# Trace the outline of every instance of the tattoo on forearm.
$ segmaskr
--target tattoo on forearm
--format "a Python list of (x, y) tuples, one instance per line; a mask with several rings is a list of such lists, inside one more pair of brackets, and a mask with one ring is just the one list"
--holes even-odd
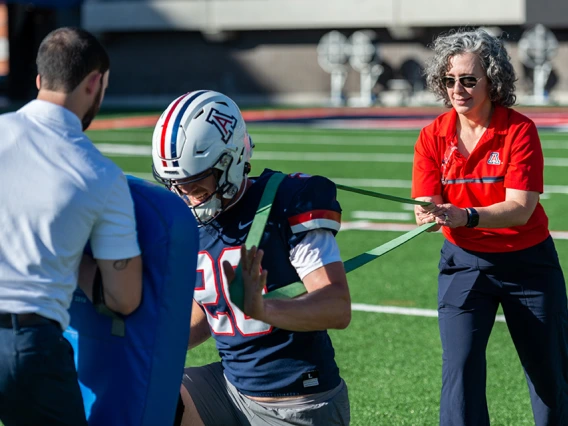
[(116, 260), (113, 264), (114, 269), (120, 271), (120, 270), (124, 270), (132, 259), (133, 258), (130, 258), (126, 259)]

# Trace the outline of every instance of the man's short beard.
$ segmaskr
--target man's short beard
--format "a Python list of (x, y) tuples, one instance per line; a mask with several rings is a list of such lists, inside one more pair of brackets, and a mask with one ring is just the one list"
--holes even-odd
[(101, 82), (101, 86), (98, 92), (93, 101), (93, 103), (86, 113), (84, 115), (82, 119), (82, 125), (83, 131), (87, 130), (93, 120), (99, 111), (101, 102), (103, 89), (102, 86), (102, 80)]

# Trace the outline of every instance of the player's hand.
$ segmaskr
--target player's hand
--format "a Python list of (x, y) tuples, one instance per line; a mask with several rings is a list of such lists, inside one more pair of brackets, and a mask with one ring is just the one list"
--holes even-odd
[[(266, 285), (267, 277), (267, 270), (261, 270), (261, 262), (264, 254), (263, 250), (258, 250), (254, 245), (249, 251), (244, 244), (241, 248), (241, 258), (240, 262), (244, 289), (244, 301), (243, 312), (250, 317), (264, 322), (265, 307), (262, 295), (262, 291)], [(223, 264), (223, 268), (229, 282), (233, 280), (235, 276), (233, 268), (229, 262), (225, 261)]]

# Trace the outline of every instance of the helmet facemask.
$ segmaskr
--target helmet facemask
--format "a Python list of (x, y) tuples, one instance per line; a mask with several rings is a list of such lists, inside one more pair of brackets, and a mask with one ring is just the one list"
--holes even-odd
[[(195, 178), (189, 178), (179, 181), (171, 180), (165, 185), (173, 192), (180, 196), (191, 209), (198, 222), (199, 226), (204, 226), (210, 223), (226, 209), (238, 200), (233, 201), (240, 188), (227, 180), (228, 171), (232, 165), (233, 159), (229, 154), (224, 153), (214, 165), (207, 171), (199, 175)], [(215, 180), (215, 189), (206, 199), (195, 205), (192, 205), (188, 195), (184, 194), (178, 187), (206, 179), (212, 175)], [(250, 165), (244, 169), (250, 171)], [(246, 185), (246, 174), (243, 179)]]

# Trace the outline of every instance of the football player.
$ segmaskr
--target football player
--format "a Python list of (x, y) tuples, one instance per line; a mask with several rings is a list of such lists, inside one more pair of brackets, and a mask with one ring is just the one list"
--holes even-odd
[[(182, 425), (347, 425), (351, 419), (347, 389), (334, 359), (334, 350), (326, 329), (343, 329), (349, 324), (351, 316), (350, 293), (335, 236), (340, 227), (340, 207), (336, 199), (336, 186), (325, 177), (297, 174), (285, 176), (278, 190), (259, 247), (243, 248), (267, 181), (275, 171), (265, 170), (257, 177), (248, 177), (253, 146), (239, 108), (231, 99), (221, 93), (203, 90), (186, 94), (173, 101), (160, 117), (153, 135), (153, 169), (156, 179), (182, 198), (192, 210), (200, 226), (199, 256), (189, 348), (193, 348), (213, 336), (221, 358), (221, 362), (185, 369), (181, 393), (185, 408)], [(243, 254), (243, 278), (245, 282), (245, 312), (241, 311), (229, 298), (229, 286)], [(262, 299), (262, 293), (302, 280), (308, 293), (294, 299)]]

